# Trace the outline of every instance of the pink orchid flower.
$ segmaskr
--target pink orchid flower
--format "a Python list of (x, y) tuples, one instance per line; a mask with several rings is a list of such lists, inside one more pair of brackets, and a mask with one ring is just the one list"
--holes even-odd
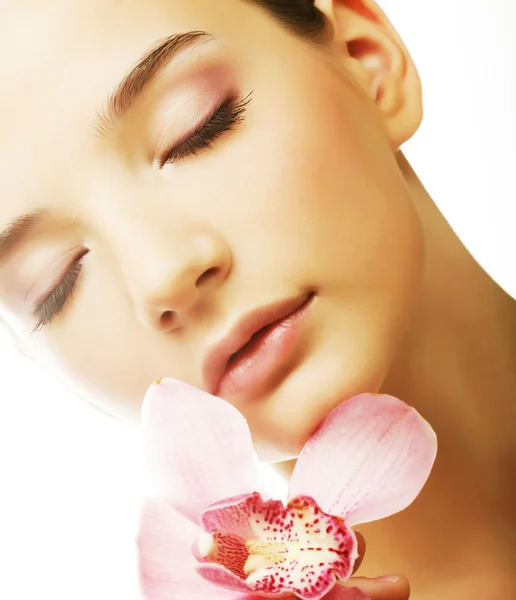
[(155, 496), (146, 501), (142, 513), (138, 540), (142, 591), (146, 600), (262, 600), (266, 598), (300, 598), (304, 600), (362, 600), (367, 598), (360, 590), (336, 584), (349, 578), (358, 555), (353, 525), (384, 518), (404, 509), (416, 498), (430, 474), (437, 450), (436, 436), (428, 423), (414, 410), (396, 398), (386, 395), (362, 394), (344, 402), (329, 415), (303, 448), (290, 481), (287, 504), (270, 498), (260, 489), (258, 463), (247, 422), (237, 410), (226, 402), (179, 381), (165, 379), (149, 387), (142, 409), (143, 430), (150, 480), (156, 485)]

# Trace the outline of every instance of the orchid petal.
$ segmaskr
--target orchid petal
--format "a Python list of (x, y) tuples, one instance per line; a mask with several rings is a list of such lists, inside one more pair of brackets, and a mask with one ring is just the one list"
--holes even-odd
[(264, 500), (256, 493), (241, 498), (239, 502), (219, 503), (201, 515), (201, 524), (207, 532), (199, 544), (200, 554), (211, 562), (225, 567), (224, 571), (215, 571), (217, 576), (231, 572), (229, 577), (239, 587), (244, 580), (247, 588), (255, 593), (273, 597), (285, 594), (293, 594), (306, 600), (320, 600), (335, 584), (337, 578), (345, 580), (351, 575), (354, 563), (358, 555), (356, 537), (339, 516), (325, 515), (310, 497), (299, 497), (291, 500), (286, 508), (279, 500)]
[(195, 522), (202, 510), (219, 499), (258, 491), (259, 483), (258, 461), (252, 445), (251, 436), (247, 423), (241, 414), (227, 402), (189, 385), (172, 379), (164, 379), (148, 389), (142, 408), (142, 420), (149, 477), (156, 486), (156, 495), (164, 497), (178, 510)]
[(307, 600), (321, 600), (335, 585), (337, 579), (347, 580), (352, 572), (357, 555), (357, 539), (341, 518), (323, 513), (312, 498), (305, 496), (292, 499), (284, 509), (278, 501), (270, 501), (266, 503), (256, 502), (252, 523), (257, 535), (257, 540), (248, 544), (250, 555), (245, 568), (252, 571), (246, 581), (257, 592), (262, 590), (271, 594), (283, 591), (292, 593), (297, 597)]
[(249, 501), (253, 500), (257, 494), (253, 493), (226, 499), (210, 505), (206, 510), (201, 513), (199, 521), (204, 530), (209, 533), (220, 531), (236, 535), (246, 540), (253, 539), (255, 535), (250, 524), (250, 517), (251, 513)]
[(428, 423), (412, 408), (392, 396), (376, 394), (362, 394), (346, 401), (334, 410), (324, 421), (302, 450), (293, 473), (289, 488), (289, 498), (304, 494), (312, 496), (325, 512), (343, 517), (349, 526), (387, 517), (406, 508), (417, 496), (428, 478), (436, 455), (437, 443), (435, 434)]
[[(150, 499), (144, 504), (141, 516), (140, 529), (138, 540), (141, 586), (143, 597), (147, 600), (179, 600), (209, 599), (214, 600), (234, 600), (236, 597), (211, 586), (196, 573), (197, 562), (191, 551), (191, 546), (201, 533), (200, 528), (176, 511), (163, 499)], [(170, 595), (173, 589), (174, 595)]]
[(249, 586), (245, 584), (244, 580), (240, 578), (222, 565), (214, 563), (202, 563), (196, 566), (197, 573), (208, 582), (215, 586), (219, 586), (225, 589), (239, 592), (250, 593)]

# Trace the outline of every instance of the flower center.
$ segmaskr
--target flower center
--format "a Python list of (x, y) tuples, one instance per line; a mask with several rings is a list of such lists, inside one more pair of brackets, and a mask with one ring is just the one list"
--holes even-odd
[[(264, 502), (257, 493), (245, 498), (240, 504), (216, 510), (226, 512), (219, 518), (221, 527), (206, 534), (199, 540), (198, 549), (203, 559), (222, 565), (247, 584), (252, 592), (267, 596), (276, 596), (288, 593), (293, 594), (304, 600), (319, 600), (335, 585), (337, 579), (346, 579), (351, 575), (354, 562), (358, 555), (356, 537), (340, 517), (324, 513), (312, 498), (305, 496), (292, 499), (285, 508), (280, 501), (272, 500)], [(227, 518), (239, 516), (235, 522)]]

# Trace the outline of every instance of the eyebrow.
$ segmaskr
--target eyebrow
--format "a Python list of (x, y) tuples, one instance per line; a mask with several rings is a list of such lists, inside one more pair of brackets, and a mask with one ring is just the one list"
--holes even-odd
[(191, 31), (184, 33), (169, 36), (159, 42), (141, 58), (135, 67), (123, 79), (108, 98), (106, 107), (103, 112), (98, 114), (98, 121), (95, 128), (101, 137), (107, 137), (115, 128), (117, 124), (127, 113), (140, 96), (145, 87), (154, 77), (159, 72), (174, 58), (188, 48), (208, 39), (214, 39), (212, 35), (203, 31)]
[[(175, 57), (188, 48), (203, 41), (214, 39), (212, 35), (203, 31), (192, 31), (184, 33), (172, 35), (160, 41), (140, 59), (138, 63), (118, 85), (108, 99), (106, 108), (103, 113), (98, 114), (97, 132), (103, 137), (109, 135), (115, 128), (117, 124), (127, 113), (139, 97), (145, 87), (157, 73), (161, 71)], [(0, 234), (0, 264), (4, 262), (13, 249), (23, 242), (49, 216), (50, 210), (41, 208), (37, 208), (12, 220)]]
[(0, 263), (5, 261), (12, 250), (19, 244), (47, 218), (50, 210), (39, 208), (13, 219), (8, 225), (0, 234)]

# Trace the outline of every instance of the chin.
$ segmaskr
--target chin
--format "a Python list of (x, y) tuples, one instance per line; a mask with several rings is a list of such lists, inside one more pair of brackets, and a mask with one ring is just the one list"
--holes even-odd
[(314, 357), (289, 377), (262, 408), (259, 414), (248, 417), (255, 441), (255, 447), (261, 462), (278, 462), (297, 458), (305, 444), (328, 415), (343, 402), (362, 393), (378, 393), (380, 389), (387, 372), (386, 361), (372, 360), (357, 360), (357, 353), (346, 369), (342, 366), (347, 362), (340, 356), (333, 354), (332, 358)]

